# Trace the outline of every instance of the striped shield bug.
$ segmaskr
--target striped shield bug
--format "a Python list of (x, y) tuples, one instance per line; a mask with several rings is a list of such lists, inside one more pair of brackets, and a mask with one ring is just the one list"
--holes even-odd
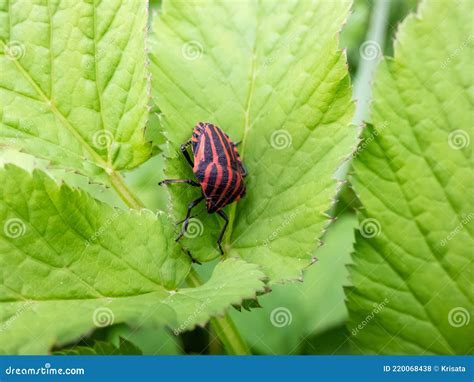
[[(244, 179), (247, 174), (246, 169), (240, 158), (237, 148), (237, 144), (232, 142), (227, 134), (214, 124), (200, 122), (194, 127), (191, 139), (181, 145), (180, 149), (187, 162), (191, 165), (197, 181), (190, 179), (168, 179), (161, 181), (158, 185), (177, 183), (181, 183), (201, 188), (201, 196), (189, 203), (181, 231), (176, 240), (180, 240), (187, 230), (192, 209), (205, 200), (208, 213), (217, 213), (224, 221), (224, 225), (219, 235), (217, 242), (221, 254), (223, 254), (221, 243), (229, 222), (228, 217), (222, 209), (227, 205), (239, 200), (246, 194)], [(187, 148), (192, 145), (192, 160)]]

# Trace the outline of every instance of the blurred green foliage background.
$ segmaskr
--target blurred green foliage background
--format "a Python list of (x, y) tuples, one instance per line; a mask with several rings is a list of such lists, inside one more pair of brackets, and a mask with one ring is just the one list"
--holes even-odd
[[(309, 268), (304, 275), (305, 282), (282, 286), (274, 286), (272, 293), (259, 297), (260, 307), (251, 308), (251, 312), (234, 310), (231, 314), (239, 331), (248, 343), (254, 354), (350, 354), (350, 347), (346, 326), (347, 312), (344, 301), (344, 286), (349, 284), (346, 266), (349, 262), (357, 221), (354, 208), (358, 206), (357, 198), (350, 188), (344, 185), (341, 189), (337, 202), (331, 214), (335, 220), (324, 235), (322, 247), (317, 250), (317, 265)], [(118, 346), (121, 337), (126, 338), (140, 348), (144, 354), (181, 354), (185, 353), (222, 354), (223, 350), (216, 337), (209, 327), (196, 329), (177, 337), (165, 329), (148, 328), (144, 327), (133, 331), (125, 326), (119, 325), (98, 330), (88, 337), (81, 340), (78, 344), (89, 346), (98, 340), (108, 340)], [(165, 141), (160, 132), (160, 111), (152, 105), (146, 132), (148, 139), (154, 142), (154, 157), (143, 165), (126, 175), (127, 182), (148, 207), (155, 209), (167, 210), (167, 193), (156, 184), (163, 178), (164, 161), (161, 152), (166, 149)], [(347, 50), (348, 63), (351, 77), (356, 79), (361, 63), (359, 48), (366, 39), (374, 8), (374, 1), (355, 0), (352, 13), (341, 33), (340, 47)], [(391, 0), (390, 4), (383, 55), (392, 55), (392, 42), (396, 37), (397, 27), (404, 17), (417, 6), (417, 0)], [(48, 168), (48, 172), (58, 179), (62, 179), (71, 185), (84, 187), (96, 198), (111, 204), (121, 204), (115, 193), (93, 184), (89, 184), (87, 179), (77, 174)], [(46, 168), (46, 163), (25, 154), (11, 150), (5, 150), (0, 153), (0, 162), (12, 162), (27, 169), (35, 167)], [(283, 307), (293, 312), (291, 325), (277, 328), (269, 322), (272, 311)], [(150, 0), (150, 20), (160, 9), (160, 1)], [(213, 264), (201, 267), (202, 276), (206, 278)]]

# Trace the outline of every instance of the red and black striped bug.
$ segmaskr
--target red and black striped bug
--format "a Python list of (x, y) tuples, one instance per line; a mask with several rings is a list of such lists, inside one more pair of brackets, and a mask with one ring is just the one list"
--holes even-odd
[[(182, 229), (176, 240), (177, 242), (186, 233), (191, 215), (192, 209), (205, 199), (208, 213), (217, 213), (225, 222), (217, 241), (221, 253), (223, 254), (221, 243), (229, 221), (227, 216), (222, 209), (227, 205), (239, 200), (246, 194), (244, 179), (247, 173), (237, 150), (237, 145), (231, 141), (228, 135), (215, 125), (208, 123), (199, 122), (194, 128), (192, 138), (180, 146), (181, 151), (188, 163), (192, 166), (197, 182), (191, 179), (171, 179), (163, 180), (158, 184), (182, 183), (201, 188), (202, 195), (188, 205)], [(194, 162), (191, 158), (187, 148), (191, 144)]]

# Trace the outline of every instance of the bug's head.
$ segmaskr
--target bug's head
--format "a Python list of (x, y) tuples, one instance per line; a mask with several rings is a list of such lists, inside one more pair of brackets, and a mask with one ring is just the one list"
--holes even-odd
[(198, 134), (203, 132), (207, 124), (208, 123), (202, 122), (198, 122), (194, 128), (194, 132), (198, 133)]

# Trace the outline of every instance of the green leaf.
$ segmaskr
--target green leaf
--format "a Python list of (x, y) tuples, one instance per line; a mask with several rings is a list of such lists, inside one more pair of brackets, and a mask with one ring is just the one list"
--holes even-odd
[(363, 43), (369, 24), (371, 8), (371, 4), (364, 0), (354, 0), (350, 15), (346, 24), (342, 30), (340, 40), (340, 46), (347, 49), (348, 60), (351, 73), (357, 73), (360, 58), (359, 47)]
[(152, 327), (144, 325), (132, 328), (126, 325), (115, 325), (107, 329), (107, 334), (106, 339), (115, 345), (119, 343), (119, 338), (124, 338), (135, 345), (142, 351), (144, 355), (178, 355), (183, 354), (181, 339), (173, 334), (167, 327)]
[(102, 341), (95, 341), (92, 346), (76, 346), (68, 348), (62, 349), (53, 353), (55, 355), (142, 355), (142, 351), (133, 344), (120, 336), (119, 341), (119, 346), (117, 347), (112, 344), (108, 342)]
[[(332, 177), (336, 169), (350, 153), (355, 143), (356, 129), (349, 125), (354, 110), (345, 56), (337, 48), (339, 31), (349, 9), (350, 1), (325, 2), (293, 1), (278, 2), (266, 1), (225, 2), (207, 1), (198, 2), (164, 1), (161, 12), (153, 24), (154, 34), (151, 39), (151, 69), (154, 79), (152, 88), (154, 101), (162, 113), (166, 136), (170, 142), (166, 178), (193, 178), (192, 171), (179, 152), (179, 145), (191, 138), (192, 130), (198, 121), (208, 121), (216, 124), (226, 131), (234, 142), (241, 141), (239, 151), (248, 170), (246, 198), (226, 208), (231, 220), (223, 243), (228, 256), (237, 256), (261, 266), (272, 282), (298, 279), (302, 269), (311, 263), (311, 254), (328, 221), (324, 213), (329, 210), (337, 187)], [(216, 240), (224, 221), (206, 212), (196, 207), (195, 230), (182, 241), (200, 261), (207, 261), (219, 256)], [(184, 216), (188, 203), (199, 196), (198, 190), (176, 185), (169, 187), (172, 197), (174, 215), (178, 221)]]
[(307, 337), (301, 345), (300, 352), (299, 354), (306, 355), (348, 355), (352, 354), (349, 339), (350, 335), (345, 325), (341, 325), (341, 326), (329, 329), (318, 335)]
[(236, 305), (240, 305), (243, 300), (250, 298), (256, 298), (257, 292), (261, 292), (265, 289), (263, 281), (266, 277), (255, 264), (249, 264), (239, 259), (231, 258), (217, 264), (210, 279), (200, 287), (183, 289), (178, 293), (169, 297), (169, 302), (176, 310), (178, 314), (178, 326), (174, 328), (175, 333), (194, 328), (197, 325), (203, 326), (206, 322), (209, 315), (214, 316), (223, 315), (229, 304)]
[(172, 226), (164, 214), (155, 215), (148, 211), (123, 211), (94, 200), (84, 192), (71, 189), (65, 185), (58, 185), (41, 171), (35, 171), (33, 175), (8, 164), (0, 173), (0, 222), (3, 228), (0, 235), (0, 353), (44, 353), (55, 344), (62, 345), (94, 328), (123, 323), (136, 327), (144, 324), (159, 326), (165, 324), (184, 330), (204, 324), (211, 315), (221, 314), (228, 307), (250, 297), (263, 288), (263, 275), (254, 265), (231, 259), (219, 264), (208, 282), (197, 288), (178, 288), (188, 273), (190, 265), (190, 257), (167, 240), (172, 234)]
[(385, 354), (471, 354), (474, 344), (474, 299), (472, 255), (473, 241), (473, 196), (472, 147), (470, 142), (473, 121), (472, 30), (473, 9), (471, 3), (460, 1), (456, 6), (435, 1), (424, 1), (416, 15), (410, 15), (400, 28), (394, 50), (396, 55), (381, 62), (374, 84), (373, 126), (369, 125), (365, 130), (360, 154), (354, 164), (355, 173), (352, 182), (364, 208), (361, 212), (351, 275), (354, 287), (347, 290), (351, 332), (356, 352)]
[(161, 120), (162, 116), (160, 111), (156, 107), (152, 107), (149, 114), (147, 125), (145, 132), (145, 138), (152, 143), (152, 154), (157, 155), (163, 151), (163, 149), (166, 145), (166, 139), (163, 133), (163, 129), (161, 124)]
[(42, 0), (38, 2), (12, 0), (0, 2), (0, 128), (0, 143), (16, 147), (36, 156), (50, 160), (56, 166), (80, 171), (97, 180), (105, 173), (136, 167), (150, 156), (151, 147), (144, 139), (144, 127), (147, 117), (148, 91), (145, 48), (145, 32), (147, 20), (146, 2), (117, 0), (99, 2), (93, 1), (55, 1)]
[(343, 285), (347, 285), (348, 273), (345, 265), (349, 262), (353, 244), (354, 230), (357, 224), (355, 215), (345, 215), (332, 224), (323, 238), (324, 244), (317, 252), (318, 260), (315, 266), (309, 268), (304, 274), (304, 282), (287, 285), (276, 285), (272, 287), (272, 292), (260, 297), (259, 302), (263, 308), (241, 313), (235, 312), (231, 315), (235, 322), (237, 328), (254, 352), (261, 354), (299, 354), (309, 338), (324, 333), (329, 329), (342, 325), (347, 321), (347, 315)]

